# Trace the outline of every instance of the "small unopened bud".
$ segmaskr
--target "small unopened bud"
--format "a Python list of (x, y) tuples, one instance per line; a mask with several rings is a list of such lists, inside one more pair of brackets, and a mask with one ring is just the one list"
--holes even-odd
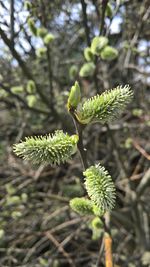
[(93, 62), (89, 62), (84, 64), (83, 65), (80, 70), (79, 74), (82, 78), (83, 77), (93, 76), (95, 69), (95, 64)]
[(84, 56), (87, 61), (93, 61), (94, 57), (93, 53), (91, 52), (91, 48), (90, 47), (86, 47), (84, 50)]
[(41, 57), (45, 56), (47, 49), (46, 47), (41, 47), (36, 49), (36, 54), (38, 58), (43, 58)]
[(27, 22), (31, 32), (33, 33), (33, 35), (37, 36), (37, 29), (35, 25), (34, 20), (31, 18), (29, 18)]
[(30, 11), (30, 10), (32, 7), (32, 3), (28, 2), (30, 1), (25, 1), (24, 6), (26, 10)]
[(110, 3), (107, 3), (106, 10), (106, 14), (105, 12), (106, 16), (107, 17), (112, 18), (113, 14), (113, 12), (112, 7)]
[(76, 65), (72, 65), (69, 70), (69, 75), (71, 80), (75, 80), (76, 76), (77, 78), (78, 71), (78, 67)]
[(45, 35), (47, 36), (44, 37), (44, 43), (47, 45), (51, 43), (55, 38), (55, 36), (53, 34), (49, 33)]
[(42, 27), (40, 28), (38, 28), (37, 31), (37, 35), (42, 38), (44, 38), (47, 34), (48, 32), (46, 28)]
[(76, 108), (78, 105), (81, 99), (81, 94), (80, 87), (77, 81), (75, 83), (71, 88), (71, 90), (69, 94), (68, 101), (68, 109), (72, 108), (70, 107)]
[(110, 61), (118, 57), (118, 53), (117, 49), (114, 48), (110, 46), (106, 46), (101, 52), (100, 55), (103, 60), (107, 60)]
[(100, 36), (96, 36), (92, 41), (91, 48), (92, 53), (99, 56), (101, 51), (108, 43), (108, 38), (103, 36), (99, 37)]
[(33, 80), (29, 80), (27, 84), (27, 85), (26, 89), (29, 94), (34, 94), (36, 92), (36, 88), (35, 83)]

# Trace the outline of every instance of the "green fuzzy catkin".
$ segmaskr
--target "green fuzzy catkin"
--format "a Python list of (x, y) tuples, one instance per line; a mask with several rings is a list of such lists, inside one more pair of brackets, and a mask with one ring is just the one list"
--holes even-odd
[(80, 70), (79, 74), (82, 78), (83, 77), (93, 76), (96, 66), (95, 65), (93, 62), (90, 62), (83, 64)]
[(14, 145), (14, 152), (15, 152), (17, 156), (23, 157), (23, 159), (31, 161), (34, 164), (45, 164), (45, 165), (49, 164), (53, 165), (54, 164), (60, 164), (61, 162), (65, 162), (72, 157), (70, 156), (75, 153), (77, 149), (78, 136), (76, 135), (69, 136), (68, 134), (63, 133), (63, 131), (59, 130), (58, 130), (52, 135), (43, 136), (37, 137), (26, 137), (25, 141), (22, 142)]
[(71, 80), (73, 80), (77, 77), (78, 71), (78, 67), (76, 65), (72, 65), (69, 70), (69, 76)]
[(19, 94), (24, 92), (24, 87), (20, 85), (21, 86), (15, 86), (11, 87), (11, 92), (14, 94)]
[(99, 55), (101, 51), (108, 43), (108, 38), (104, 36), (97, 36), (93, 38), (91, 45), (91, 52), (95, 55), (99, 56)]
[(36, 49), (36, 54), (38, 58), (41, 58), (45, 56), (47, 49), (46, 47), (41, 47)]
[(41, 28), (37, 28), (37, 35), (42, 38), (44, 38), (48, 33), (47, 29), (43, 27), (39, 27)]
[(26, 89), (29, 94), (34, 94), (36, 92), (36, 88), (35, 83), (33, 80), (29, 80), (27, 84), (27, 85)]
[(109, 61), (113, 60), (118, 57), (118, 50), (110, 46), (106, 46), (101, 52), (100, 55), (103, 60), (105, 60)]
[(78, 111), (76, 115), (78, 119), (82, 124), (86, 124), (90, 122), (99, 122), (104, 123), (109, 122), (118, 117), (125, 108), (126, 106), (130, 101), (133, 95), (133, 93), (128, 84), (124, 86), (125, 87), (119, 86), (114, 89), (105, 92), (100, 95), (95, 96), (85, 101)]
[(33, 107), (37, 104), (37, 96), (34, 94), (29, 94), (31, 95), (27, 95), (26, 98), (26, 99), (28, 106), (32, 108)]
[(91, 199), (96, 206), (100, 208), (100, 210), (104, 211), (110, 210), (114, 207), (115, 203), (116, 193), (115, 187), (111, 177), (106, 169), (98, 164), (94, 166), (92, 166), (89, 168), (83, 173), (86, 178), (85, 179), (85, 186), (88, 194)]
[(48, 45), (53, 41), (54, 41), (55, 37), (53, 34), (49, 33), (44, 37), (44, 42), (47, 46)]
[(91, 201), (90, 200), (83, 197), (79, 198), (80, 197), (75, 197), (77, 198), (73, 198), (70, 202), (70, 206), (73, 210), (81, 215), (93, 215), (93, 205)]
[(94, 60), (94, 56), (91, 51), (91, 48), (90, 47), (86, 47), (84, 50), (84, 56), (87, 61), (93, 61)]
[(33, 18), (28, 18), (27, 22), (31, 32), (33, 33), (33, 35), (37, 36), (37, 29), (34, 22)]

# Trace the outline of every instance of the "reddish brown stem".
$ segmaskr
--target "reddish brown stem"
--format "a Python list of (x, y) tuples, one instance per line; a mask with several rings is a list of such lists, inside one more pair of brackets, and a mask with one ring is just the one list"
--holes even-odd
[(111, 236), (107, 233), (105, 233), (104, 236), (104, 241), (105, 257), (105, 267), (113, 267), (113, 263), (112, 250), (112, 240)]

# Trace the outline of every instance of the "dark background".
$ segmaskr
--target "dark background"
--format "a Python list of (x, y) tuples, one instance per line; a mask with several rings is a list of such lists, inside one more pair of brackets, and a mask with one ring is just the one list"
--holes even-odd
[[(120, 85), (129, 84), (134, 92), (134, 98), (120, 118), (109, 125), (109, 132), (105, 125), (95, 124), (88, 126), (84, 132), (84, 143), (88, 151), (88, 160), (92, 162), (99, 162), (108, 169), (115, 182), (117, 189), (117, 204), (111, 215), (111, 230), (113, 241), (113, 251), (115, 267), (150, 266), (150, 230), (149, 226), (150, 196), (150, 145), (149, 141), (150, 131), (150, 34), (150, 10), (149, 1), (99, 1), (101, 0), (61, 1), (36, 0), (26, 2), (21, 0), (1, 0), (0, 5), (0, 147), (0, 267), (13, 266), (35, 267), (50, 266), (95, 266), (99, 253), (101, 241), (101, 232), (92, 233), (89, 218), (79, 216), (70, 210), (68, 203), (70, 198), (85, 195), (81, 185), (82, 173), (82, 167), (78, 153), (68, 163), (55, 167), (48, 166), (35, 168), (29, 163), (17, 158), (12, 151), (13, 144), (18, 142), (26, 136), (46, 134), (60, 128), (71, 134), (75, 133), (74, 126), (66, 108), (67, 96), (70, 88), (77, 79), (80, 83), (83, 97), (89, 97)], [(119, 55), (117, 59), (109, 62), (96, 59), (96, 71), (93, 76), (85, 78), (79, 76), (80, 67), (86, 62), (83, 52), (85, 47), (89, 46), (94, 35), (107, 35), (110, 44), (118, 50)], [(55, 40), (49, 45), (45, 45), (41, 37), (35, 36), (28, 21), (31, 17), (37, 29), (43, 27), (55, 36)], [(110, 4), (112, 13), (105, 10), (107, 2)], [(99, 261), (99, 266), (104, 266), (103, 253)], [(72, 68), (76, 69), (73, 76)]]

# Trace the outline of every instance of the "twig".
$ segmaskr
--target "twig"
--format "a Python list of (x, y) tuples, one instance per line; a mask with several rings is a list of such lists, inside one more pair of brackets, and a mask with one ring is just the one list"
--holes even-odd
[(69, 254), (65, 251), (63, 247), (57, 240), (50, 232), (46, 232), (45, 234), (48, 239), (52, 241), (52, 243), (59, 249), (57, 250), (63, 254), (63, 255), (67, 260), (70, 265), (70, 266), (75, 267), (75, 265)]
[[(54, 91), (53, 84), (53, 76), (52, 61), (52, 57), (51, 48), (50, 44), (47, 44), (46, 46), (47, 50), (46, 52), (47, 56), (48, 70), (49, 89), (50, 95), (50, 101), (51, 109), (53, 113), (53, 115), (57, 116), (57, 113), (55, 109), (54, 102), (54, 93), (53, 89)], [(45, 28), (48, 28), (47, 25), (46, 7), (44, 1), (42, 1), (42, 12), (43, 12), (42, 16), (43, 24)]]
[[(13, 93), (10, 88), (9, 88), (2, 83), (0, 81), (0, 86), (14, 98), (18, 100), (23, 105), (22, 108), (24, 108), (28, 110), (30, 110), (37, 113), (41, 113), (46, 115), (47, 114), (48, 116), (49, 112), (48, 110), (42, 110), (38, 108), (33, 107), (29, 107), (23, 98), (18, 95)], [(5, 103), (10, 106), (10, 104), (12, 108), (14, 107), (15, 109), (16, 105), (13, 105), (15, 104), (10, 102), (6, 99), (2, 99), (4, 103)]]
[(11, 38), (11, 45), (13, 49), (14, 47), (14, 18), (15, 20), (14, 15), (14, 0), (11, 0), (10, 3), (10, 22), (11, 26), (10, 24)]
[(83, 167), (83, 168), (85, 171), (88, 167), (86, 152), (86, 151), (83, 145), (83, 126), (80, 124), (75, 120), (74, 121), (76, 128), (77, 133), (79, 137), (79, 140), (77, 145), (78, 147), (78, 149), (80, 156)]
[(115, 139), (112, 133), (111, 132), (109, 125), (106, 125), (108, 132), (110, 138), (112, 142), (115, 156), (116, 161), (117, 165), (119, 162), (119, 165), (122, 171), (124, 177), (127, 177), (128, 176), (126, 168), (124, 164), (124, 162), (120, 153), (119, 154), (119, 150)]
[(109, 0), (103, 0), (102, 3), (102, 14), (101, 18), (100, 31), (100, 35), (102, 35), (104, 30), (104, 25), (105, 13), (108, 1)]
[(137, 143), (134, 139), (132, 142), (134, 146), (146, 159), (150, 160), (150, 155)]
[(36, 88), (39, 95), (45, 104), (49, 107), (49, 102), (48, 98), (44, 95), (39, 86), (36, 82), (34, 78), (31, 73), (31, 72), (26, 65), (24, 61), (23, 61), (18, 53), (15, 48), (11, 46), (11, 40), (9, 39), (8, 38), (4, 31), (0, 28), (0, 35), (2, 39), (7, 46), (11, 52), (13, 56), (17, 61), (20, 67), (25, 75), (29, 80), (33, 80), (35, 83)]
[(78, 141), (77, 145), (81, 160), (83, 167), (84, 171), (85, 170), (88, 168), (88, 164), (87, 159), (86, 150), (83, 145), (83, 130), (85, 127), (85, 126), (79, 123), (76, 118), (74, 113), (74, 109), (70, 109), (69, 111), (74, 123), (76, 131), (76, 133), (79, 137), (79, 141)]
[(150, 167), (146, 172), (142, 179), (141, 180), (140, 184), (138, 186), (136, 191), (137, 195), (137, 197), (141, 196), (145, 189), (149, 186), (150, 182)]
[(83, 15), (83, 20), (85, 31), (87, 43), (88, 46), (90, 46), (90, 33), (88, 25), (87, 18), (86, 8), (87, 6), (84, 0), (81, 0), (82, 9)]
[(99, 267), (100, 262), (101, 258), (104, 248), (104, 242), (103, 238), (101, 238), (100, 243), (100, 247), (98, 257), (96, 264), (96, 266), (94, 267)]
[(74, 219), (73, 219), (69, 221), (63, 223), (57, 226), (48, 232), (53, 233), (54, 233), (61, 230), (65, 228), (76, 224), (82, 221), (82, 219), (80, 218), (76, 218)]

